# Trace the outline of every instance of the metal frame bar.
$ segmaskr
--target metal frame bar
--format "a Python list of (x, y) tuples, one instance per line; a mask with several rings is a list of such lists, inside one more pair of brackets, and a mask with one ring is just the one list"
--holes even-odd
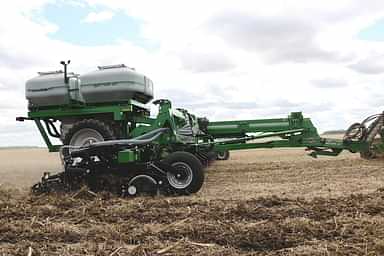
[(48, 135), (44, 127), (41, 123), (41, 119), (35, 118), (37, 119), (34, 119), (36, 125), (39, 130), (40, 134), (42, 135), (43, 139), (47, 146), (49, 150), (49, 152), (55, 152), (59, 151), (59, 150), (62, 145), (54, 145), (52, 144)]
[(124, 113), (128, 112), (132, 112), (133, 108), (130, 104), (126, 106), (103, 106), (89, 107), (69, 109), (62, 109), (60, 108), (56, 109), (42, 110), (35, 112), (29, 112), (28, 115), (29, 118), (54, 118), (67, 117), (80, 116), (98, 114), (109, 113), (113, 114), (114, 121), (119, 121), (123, 120)]

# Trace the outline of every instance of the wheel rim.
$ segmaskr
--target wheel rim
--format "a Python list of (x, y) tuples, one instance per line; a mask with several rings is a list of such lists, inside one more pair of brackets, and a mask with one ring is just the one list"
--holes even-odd
[(76, 132), (72, 137), (70, 141), (69, 145), (74, 146), (87, 146), (93, 143), (101, 141), (104, 141), (104, 139), (102, 135), (97, 131), (93, 129), (88, 128), (84, 128)]
[(142, 174), (144, 175), (140, 175), (136, 176), (129, 181), (126, 187), (122, 191), (123, 194), (128, 193), (128, 195), (133, 196), (139, 193), (140, 194), (141, 193), (153, 195), (156, 193), (157, 189), (157, 184), (156, 180), (152, 177), (148, 175)]
[(167, 177), (169, 184), (173, 187), (177, 189), (184, 189), (188, 187), (191, 183), (193, 178), (193, 174), (192, 169), (189, 165), (183, 162), (176, 162), (171, 165), (175, 169), (174, 173), (168, 172), (167, 173)]
[(218, 152), (218, 154), (217, 154), (219, 159), (224, 159), (226, 154), (226, 152)]

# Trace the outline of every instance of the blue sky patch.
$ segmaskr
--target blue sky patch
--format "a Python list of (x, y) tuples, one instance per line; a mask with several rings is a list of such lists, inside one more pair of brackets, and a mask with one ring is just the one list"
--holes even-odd
[(373, 41), (384, 41), (384, 19), (382, 19), (380, 20), (371, 26), (366, 28), (359, 32), (358, 37), (359, 39)]
[(143, 47), (148, 48), (152, 48), (154, 44), (140, 36), (140, 21), (127, 15), (121, 11), (114, 12), (114, 16), (110, 19), (93, 23), (87, 23), (83, 21), (90, 12), (95, 12), (106, 11), (105, 8), (86, 6), (78, 6), (61, 2), (54, 4), (47, 4), (40, 14), (38, 15), (41, 16), (49, 22), (58, 26), (58, 31), (49, 34), (50, 38), (59, 40), (82, 46), (91, 46), (110, 45), (115, 43), (119, 40), (126, 40)]

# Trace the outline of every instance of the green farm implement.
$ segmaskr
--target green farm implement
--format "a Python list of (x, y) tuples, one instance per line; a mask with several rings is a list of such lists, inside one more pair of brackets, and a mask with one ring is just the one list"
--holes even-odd
[[(263, 148), (302, 147), (309, 151), (310, 156), (337, 156), (344, 150), (356, 153), (367, 159), (378, 157), (384, 152), (384, 113), (371, 116), (360, 123), (353, 124), (347, 131), (343, 139), (330, 139), (320, 137), (315, 127), (309, 118), (304, 118), (300, 112), (294, 112), (285, 118), (211, 122), (207, 119), (197, 117), (184, 109), (173, 109), (171, 101), (162, 99), (152, 102), (160, 108), (156, 117), (151, 117), (147, 104), (153, 97), (153, 84), (148, 78), (123, 65), (99, 67), (99, 70), (81, 76), (67, 72), (67, 63), (62, 62), (65, 71), (45, 72), (27, 82), (26, 88), (29, 110), (27, 117), (17, 117), (18, 121), (33, 120), (50, 152), (60, 152), (65, 171), (52, 175), (45, 172), (42, 181), (32, 187), (34, 192), (39, 193), (54, 191), (72, 191), (86, 185), (93, 191), (107, 190), (123, 196), (160, 193), (169, 194), (190, 194), (199, 191), (204, 182), (204, 167), (214, 160), (225, 160), (229, 158), (229, 152), (235, 150)], [(55, 144), (51, 138), (61, 142)]]

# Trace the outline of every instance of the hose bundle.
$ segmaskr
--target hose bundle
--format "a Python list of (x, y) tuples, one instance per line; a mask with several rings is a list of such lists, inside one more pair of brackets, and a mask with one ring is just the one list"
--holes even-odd
[(360, 123), (355, 123), (350, 126), (347, 130), (343, 138), (344, 141), (362, 141), (366, 140), (371, 132), (377, 125), (381, 118), (379, 117), (383, 117), (383, 113), (372, 115), (365, 119)]

